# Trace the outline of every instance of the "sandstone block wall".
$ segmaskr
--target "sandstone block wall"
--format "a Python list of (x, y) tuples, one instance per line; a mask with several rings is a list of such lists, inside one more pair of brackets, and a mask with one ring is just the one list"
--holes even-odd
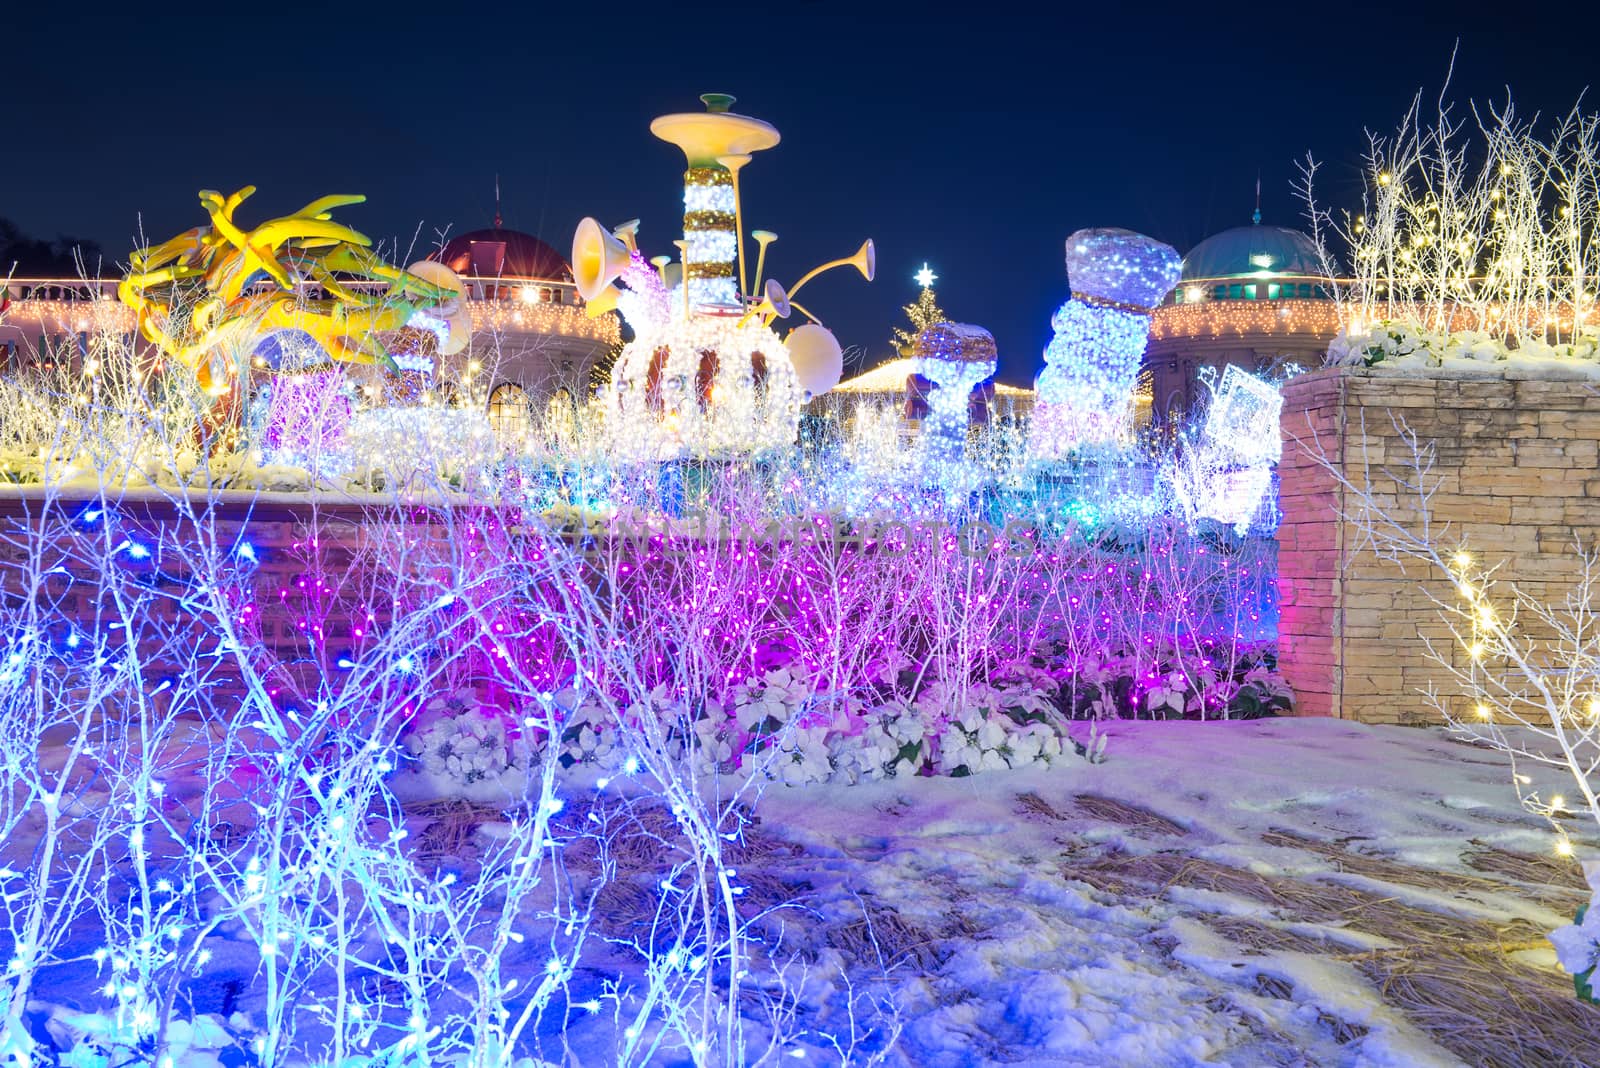
[(1593, 544), (1600, 529), (1600, 381), (1574, 373), (1560, 380), (1513, 369), (1496, 372), (1436, 372), (1432, 378), (1408, 377), (1367, 369), (1326, 369), (1297, 377), (1285, 387), (1279, 540), (1280, 664), (1295, 691), (1298, 712), (1388, 723), (1432, 723), (1439, 717), (1420, 695), (1429, 685), (1452, 697), (1447, 675), (1428, 652), (1427, 640), (1452, 657), (1462, 657), (1429, 594), (1449, 600), (1450, 584), (1417, 563), (1378, 560), (1343, 515), (1354, 509), (1347, 493), (1314, 457), (1318, 448), (1353, 481), (1371, 480), (1381, 506), (1415, 529), (1423, 519), (1415, 501), (1391, 476), (1409, 477), (1412, 450), (1400, 432), (1407, 427), (1433, 449), (1431, 520), (1440, 542), (1500, 567), (1497, 577), (1547, 602), (1564, 601), (1576, 571), (1576, 543)]

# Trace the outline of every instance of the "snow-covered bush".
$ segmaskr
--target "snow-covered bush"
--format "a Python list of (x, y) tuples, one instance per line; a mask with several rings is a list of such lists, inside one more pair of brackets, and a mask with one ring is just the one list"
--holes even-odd
[(537, 758), (527, 737), (508, 727), (506, 716), (496, 709), (480, 705), (471, 690), (435, 697), (424, 706), (423, 716), (431, 718), (431, 724), (408, 733), (403, 744), (433, 788), (454, 796), (520, 797), (526, 783), (537, 771)]
[(1600, 861), (1585, 861), (1582, 866), (1586, 881), (1591, 891), (1591, 899), (1578, 910), (1573, 924), (1553, 931), (1548, 937), (1555, 949), (1560, 966), (1572, 976), (1578, 997), (1600, 1005), (1594, 987), (1595, 971), (1600, 965)]
[(1600, 368), (1595, 365), (1600, 344), (1600, 333), (1588, 327), (1566, 340), (1554, 344), (1538, 338), (1525, 338), (1514, 348), (1504, 336), (1479, 330), (1434, 331), (1412, 321), (1382, 321), (1363, 328), (1342, 332), (1329, 343), (1328, 360), (1329, 365), (1395, 368), (1468, 368), (1511, 364), (1528, 371), (1543, 366), (1563, 367), (1588, 366), (1599, 377)]

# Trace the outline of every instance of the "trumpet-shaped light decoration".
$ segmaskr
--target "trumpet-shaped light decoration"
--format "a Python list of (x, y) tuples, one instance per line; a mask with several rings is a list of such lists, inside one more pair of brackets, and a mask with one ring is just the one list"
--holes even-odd
[(1115, 439), (1126, 433), (1131, 402), (1154, 308), (1178, 281), (1182, 261), (1173, 247), (1132, 231), (1111, 228), (1078, 230), (1066, 242), (1066, 264), (1073, 295), (1055, 314), (1052, 321), (1055, 336), (1043, 354), (1047, 366), (1037, 379), (1038, 398), (1030, 447), (1035, 457), (1055, 459), (1081, 444)]

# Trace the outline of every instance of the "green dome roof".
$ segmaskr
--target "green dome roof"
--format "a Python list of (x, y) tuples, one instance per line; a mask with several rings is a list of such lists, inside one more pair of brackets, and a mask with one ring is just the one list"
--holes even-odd
[(1200, 242), (1183, 260), (1181, 280), (1201, 280), (1265, 275), (1322, 276), (1324, 272), (1316, 246), (1309, 237), (1300, 232), (1281, 227), (1257, 224), (1226, 230)]

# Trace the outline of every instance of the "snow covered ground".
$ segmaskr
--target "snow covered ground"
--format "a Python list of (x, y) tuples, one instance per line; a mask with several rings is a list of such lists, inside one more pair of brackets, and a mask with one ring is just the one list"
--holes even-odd
[[(1129, 722), (1114, 725), (1106, 763), (1063, 769), (770, 791), (762, 803), (763, 831), (800, 847), (785, 864), (796, 878), (818, 935), (874, 922), (901, 1008), (900, 1056), (906, 1064), (1329, 1065), (1600, 1064), (1600, 1008), (1580, 1004), (1542, 937), (1586, 899), (1576, 862), (1556, 859), (1549, 825), (1518, 808), (1503, 757), (1430, 730), (1366, 726), (1331, 720), (1271, 719), (1218, 724)], [(1508, 1018), (1485, 1018), (1478, 1005), (1518, 1003), (1545, 1021), (1541, 1035)], [(1574, 820), (1569, 827), (1580, 857), (1596, 854), (1591, 829)], [(832, 957), (849, 972), (868, 963)], [(1484, 1061), (1483, 1046), (1502, 1048), (1500, 1058)]]
[[(750, 916), (762, 916), (766, 945), (799, 994), (777, 1063), (918, 1065), (1577, 1065), (1600, 1064), (1600, 1008), (1578, 1002), (1544, 937), (1587, 899), (1575, 861), (1555, 857), (1551, 827), (1519, 809), (1504, 757), (1437, 732), (1300, 718), (1225, 723), (1114, 722), (1105, 762), (939, 778), (768, 788), (735, 859)], [(247, 1065), (256, 955), (220, 931), (204, 982), (190, 990), (196, 1043), (180, 1066)], [(641, 966), (620, 948), (656, 909), (660, 859), (629, 845), (597, 904), (599, 931), (615, 950), (574, 975), (567, 1006), (579, 1007), (622, 970)], [(88, 961), (42, 974), (29, 1008), (36, 1035), (69, 1049), (75, 1026), (106, 1003)], [(556, 1013), (537, 1030), (562, 1027), (581, 1065), (613, 1063), (610, 1014)], [(1600, 856), (1600, 837), (1577, 819), (1567, 829), (1580, 857)], [(508, 963), (535, 979), (545, 958), (531, 949)], [(569, 850), (567, 870), (583, 875), (586, 858)], [(1567, 785), (1551, 776), (1545, 796)], [(477, 834), (494, 834), (491, 812)]]

